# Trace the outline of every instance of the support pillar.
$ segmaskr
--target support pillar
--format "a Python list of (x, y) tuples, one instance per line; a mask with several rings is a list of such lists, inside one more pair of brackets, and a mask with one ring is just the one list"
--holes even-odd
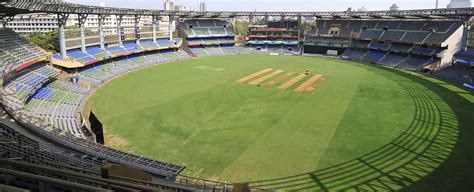
[(88, 15), (86, 14), (78, 14), (78, 19), (80, 30), (81, 49), (81, 52), (85, 53), (86, 51), (85, 33), (85, 23), (87, 19)]
[(249, 25), (253, 25), (254, 16), (253, 15), (249, 15)]
[(104, 25), (105, 20), (107, 16), (100, 14), (102, 15), (98, 15), (98, 23), (99, 29), (100, 43), (100, 47), (101, 49), (105, 49), (105, 39), (104, 41), (105, 36), (103, 27)]
[(297, 16), (298, 30), (298, 46), (300, 49), (300, 56), (303, 52), (302, 51), (303, 48), (301, 47), (304, 47), (303, 42), (303, 30), (304, 30), (302, 26), (302, 16), (300, 15)]
[(300, 40), (303, 33), (302, 32), (303, 28), (302, 30), (302, 16), (300, 15), (297, 16), (298, 33), (298, 41)]
[(139, 15), (135, 15), (134, 20), (134, 28), (136, 40), (136, 44), (138, 44), (139, 46), (140, 42), (141, 35), (140, 28), (140, 20), (141, 16)]
[(155, 44), (157, 43), (157, 24), (158, 20), (161, 20), (161, 18), (157, 16), (153, 15), (152, 18), (152, 39)]
[(59, 31), (59, 45), (60, 53), (63, 58), (65, 58), (67, 57), (66, 46), (65, 31), (65, 27), (69, 14), (66, 14), (61, 13), (57, 14), (57, 15)]
[(169, 27), (168, 25), (169, 29), (169, 39), (172, 43), (173, 41), (173, 21), (174, 17), (175, 16), (171, 15), (169, 17)]
[(267, 22), (269, 21), (269, 15), (267, 13), (264, 17), (264, 21)]
[(463, 31), (461, 45), (461, 51), (463, 51), (467, 50), (467, 46), (468, 38), (470, 27), (470, 17), (464, 17), (462, 18), (463, 22)]
[(116, 15), (117, 29), (118, 42), (118, 46), (123, 47), (123, 43), (122, 36), (126, 35), (124, 34), (124, 30), (122, 30), (122, 25), (123, 15)]

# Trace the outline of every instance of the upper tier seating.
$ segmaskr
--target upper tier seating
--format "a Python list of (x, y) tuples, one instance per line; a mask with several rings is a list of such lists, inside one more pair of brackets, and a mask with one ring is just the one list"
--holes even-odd
[(382, 40), (396, 41), (400, 41), (403, 36), (404, 36), (406, 32), (402, 31), (385, 31), (382, 36), (381, 39)]
[(415, 47), (413, 48), (412, 48), (411, 52), (415, 54), (424, 55), (431, 55), (435, 53), (436, 49), (424, 48)]
[(384, 44), (373, 43), (369, 44), (368, 48), (373, 49), (388, 50), (390, 46), (391, 45), (385, 44)]
[(367, 48), (370, 43), (369, 41), (352, 41), (351, 47), (362, 48)]
[(422, 32), (408, 31), (403, 37), (401, 40), (402, 42), (417, 43), (422, 43), (426, 39), (429, 34), (428, 32)]
[(383, 31), (379, 30), (362, 30), (362, 32), (360, 34), (359, 38), (364, 39), (380, 39), (381, 35), (382, 35)]
[(390, 47), (390, 51), (400, 53), (409, 53), (413, 46), (414, 45), (408, 44), (392, 44)]
[(3, 77), (4, 74), (14, 70), (22, 66), (31, 64), (36, 63), (43, 59), (46, 59), (46, 54), (38, 48), (25, 40), (9, 29), (0, 29), (0, 77)]
[[(180, 31), (188, 38), (186, 39), (187, 43), (190, 47), (195, 47), (190, 49), (199, 57), (223, 55), (225, 54), (221, 48), (216, 46), (226, 45), (224, 46), (234, 45), (235, 42), (233, 38), (234, 34), (232, 24), (228, 22), (223, 20), (213, 19), (188, 19), (190, 20), (185, 20), (179, 24)], [(211, 47), (205, 50), (201, 48), (194, 48), (204, 46)]]
[(186, 36), (210, 36), (208, 37), (217, 36), (223, 36), (221, 35), (230, 36), (234, 36), (234, 32), (233, 29), (232, 24), (226, 21), (214, 19), (188, 19), (190, 20), (186, 20), (179, 24), (180, 29), (184, 32)]
[[(418, 43), (439, 44), (446, 40), (451, 34), (461, 26), (461, 23), (456, 21), (406, 21), (370, 20), (365, 21), (345, 20), (319, 20), (316, 30), (306, 31), (307, 35), (331, 35), (343, 37), (354, 37), (353, 34), (360, 34), (354, 38), (371, 39), (377, 39), (393, 41), (399, 41), (413, 43)], [(330, 32), (332, 31), (339, 31), (336, 33)]]

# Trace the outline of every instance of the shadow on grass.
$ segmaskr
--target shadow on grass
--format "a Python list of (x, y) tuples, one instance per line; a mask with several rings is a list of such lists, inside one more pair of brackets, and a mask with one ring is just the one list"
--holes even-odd
[(392, 191), (396, 190), (415, 191), (471, 191), (474, 184), (474, 131), (473, 126), (474, 115), (473, 104), (455, 93), (432, 81), (394, 69), (383, 67), (375, 66), (369, 69), (386, 76), (400, 85), (412, 98), (415, 109), (415, 114), (409, 127), (400, 135), (391, 142), (368, 154), (341, 164), (307, 173), (280, 178), (250, 182), (251, 187), (267, 189), (293, 190), (332, 191)]

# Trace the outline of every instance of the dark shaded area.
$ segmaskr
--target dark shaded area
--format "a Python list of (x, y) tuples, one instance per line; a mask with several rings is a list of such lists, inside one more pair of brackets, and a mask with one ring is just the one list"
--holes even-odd
[(91, 129), (96, 136), (96, 142), (103, 145), (105, 142), (103, 130), (103, 126), (101, 122), (98, 119), (93, 112), (90, 112), (89, 121), (91, 125)]
[(326, 54), (328, 50), (336, 50), (338, 53), (338, 55), (342, 54), (346, 49), (347, 48), (337, 47), (328, 47), (318, 46), (308, 45), (304, 45), (304, 53), (317, 54)]

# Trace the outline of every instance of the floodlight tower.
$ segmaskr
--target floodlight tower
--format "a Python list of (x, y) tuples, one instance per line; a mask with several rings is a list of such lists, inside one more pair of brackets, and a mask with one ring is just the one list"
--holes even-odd
[(436, 0), (436, 4), (435, 9), (438, 9), (439, 4), (439, 0)]

